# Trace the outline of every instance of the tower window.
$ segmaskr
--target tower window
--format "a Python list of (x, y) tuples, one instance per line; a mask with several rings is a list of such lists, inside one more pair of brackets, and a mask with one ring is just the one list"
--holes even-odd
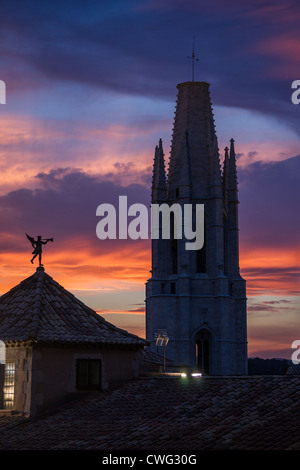
[(200, 340), (196, 343), (196, 347), (197, 353), (196, 351), (197, 359), (197, 365), (198, 369), (201, 373), (205, 375), (209, 375), (209, 341), (206, 339), (198, 339)]
[(211, 335), (209, 331), (204, 329), (199, 332), (196, 338), (196, 362), (198, 370), (203, 374), (208, 375), (210, 374), (211, 364)]
[(177, 186), (176, 191), (176, 198), (180, 197), (179, 196), (179, 189)]
[(176, 286), (175, 282), (171, 282), (170, 286), (170, 290), (171, 294), (176, 294)]
[(196, 251), (196, 272), (199, 273), (206, 273), (206, 249), (205, 244), (202, 249)]

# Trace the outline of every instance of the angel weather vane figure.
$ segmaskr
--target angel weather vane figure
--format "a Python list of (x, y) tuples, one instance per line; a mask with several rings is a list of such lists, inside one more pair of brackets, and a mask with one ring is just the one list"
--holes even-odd
[(48, 243), (49, 241), (53, 242), (53, 238), (46, 239), (42, 239), (42, 237), (41, 236), (37, 236), (37, 240), (35, 240), (26, 233), (26, 235), (31, 244), (34, 249), (32, 253), (34, 255), (32, 259), (31, 260), (32, 265), (34, 260), (38, 255), (39, 257), (39, 265), (40, 267), (43, 266), (41, 260), (42, 262), (42, 245), (44, 245)]

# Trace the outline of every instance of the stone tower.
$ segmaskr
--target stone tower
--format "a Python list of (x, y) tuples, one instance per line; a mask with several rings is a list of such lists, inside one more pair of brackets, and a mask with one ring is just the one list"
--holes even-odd
[(171, 236), (167, 239), (152, 239), (152, 265), (151, 276), (146, 285), (146, 335), (152, 349), (156, 350), (155, 340), (158, 330), (166, 330), (169, 340), (165, 351), (166, 357), (173, 360), (176, 365), (198, 370), (204, 374), (221, 375), (247, 374), (247, 364), (246, 285), (239, 272), (238, 203), (236, 160), (233, 138), (230, 142), (230, 149), (226, 146), (223, 173), (220, 168), (219, 154), (208, 84), (204, 82), (186, 82), (178, 85), (178, 92), (168, 172), (166, 175), (163, 147), (161, 139), (155, 150), (152, 189), (152, 204), (169, 204), (192, 205), (194, 213), (196, 204), (204, 204), (204, 246), (198, 250), (187, 250), (185, 238), (177, 239), (172, 228), (172, 212), (170, 212)]

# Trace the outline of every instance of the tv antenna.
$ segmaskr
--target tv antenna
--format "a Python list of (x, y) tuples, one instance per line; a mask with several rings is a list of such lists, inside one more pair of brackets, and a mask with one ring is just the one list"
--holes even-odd
[(164, 350), (163, 357), (163, 369), (165, 373), (166, 367), (166, 354), (165, 356), (166, 351), (166, 347), (169, 341), (169, 337), (166, 329), (159, 329), (154, 333), (154, 337), (156, 341), (156, 346), (163, 346)]
[(192, 80), (194, 83), (194, 69), (195, 61), (199, 62), (199, 59), (195, 57), (195, 34), (193, 40), (193, 44), (192, 57), (188, 56), (189, 59), (192, 59)]

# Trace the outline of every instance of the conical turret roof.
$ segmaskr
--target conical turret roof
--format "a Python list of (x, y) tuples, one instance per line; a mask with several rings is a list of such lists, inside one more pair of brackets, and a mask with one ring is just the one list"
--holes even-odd
[(46, 273), (40, 266), (33, 275), (24, 280), (18, 285), (0, 297), (0, 339), (8, 343), (18, 343), (32, 341), (36, 343), (67, 344), (79, 344), (89, 346), (139, 348), (146, 345), (146, 341), (111, 324), (65, 289)]

